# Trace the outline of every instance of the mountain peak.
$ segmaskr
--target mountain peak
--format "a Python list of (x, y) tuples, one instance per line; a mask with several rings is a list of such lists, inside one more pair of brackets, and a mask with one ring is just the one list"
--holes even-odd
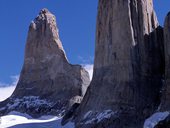
[(32, 29), (37, 30), (37, 29), (42, 27), (42, 26), (46, 28), (46, 27), (50, 27), (52, 29), (57, 30), (58, 33), (58, 29), (56, 23), (56, 18), (55, 17), (48, 9), (44, 8), (41, 10), (40, 11), (36, 18), (31, 22), (30, 27)]
[[(38, 15), (31, 24), (28, 33), (27, 41), (26, 45), (25, 52), (24, 64), (21, 72), (19, 81), (16, 88), (14, 92), (10, 98), (7, 102), (11, 102), (15, 101), (18, 103), (16, 108), (8, 108), (8, 105), (3, 107), (8, 109), (0, 111), (0, 115), (4, 113), (8, 113), (6, 110), (12, 111), (17, 109), (26, 112), (32, 116), (37, 116), (35, 113), (38, 113), (38, 117), (42, 114), (57, 114), (55, 115), (61, 114), (73, 104), (76, 102), (80, 103), (82, 98), (85, 93), (90, 81), (88, 73), (82, 66), (78, 65), (73, 65), (68, 62), (65, 52), (62, 46), (62, 42), (60, 41), (58, 29), (56, 24), (56, 20), (55, 16), (46, 9), (42, 9)], [(30, 112), (27, 111), (33, 107), (31, 106), (36, 104), (36, 108), (41, 108), (42, 106), (39, 102), (43, 103), (44, 107), (42, 112), (38, 112), (37, 109), (34, 111), (30, 110)], [(29, 104), (27, 108), (24, 107), (27, 102)], [(4, 105), (5, 103), (0, 105), (0, 107)], [(15, 99), (19, 99), (17, 102)], [(19, 104), (22, 102), (21, 106)], [(51, 106), (51, 108), (48, 107)]]
[(42, 15), (40, 14), (52, 13), (46, 8), (44, 8), (40, 10), (39, 14)]

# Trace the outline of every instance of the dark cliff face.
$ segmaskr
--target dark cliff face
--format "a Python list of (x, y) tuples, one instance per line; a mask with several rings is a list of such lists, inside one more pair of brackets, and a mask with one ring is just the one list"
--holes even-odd
[(165, 87), (164, 87), (162, 100), (161, 107), (161, 111), (169, 111), (170, 109), (170, 11), (166, 17), (164, 24), (164, 38), (165, 54)]
[(21, 72), (19, 81), (15, 90), (11, 97), (8, 100), (9, 105), (3, 107), (3, 112), (0, 114), (6, 113), (10, 111), (15, 110), (30, 114), (37, 116), (44, 114), (59, 114), (64, 111), (76, 102), (80, 103), (82, 98), (85, 93), (90, 81), (88, 73), (79, 65), (73, 65), (69, 64), (62, 46), (62, 44), (59, 38), (58, 28), (57, 28), (55, 16), (46, 9), (42, 9), (39, 14), (35, 19), (35, 20), (31, 22), (29, 29), (28, 35), (25, 52), (24, 64)]
[[(99, 128), (140, 128), (144, 119), (152, 113), (158, 106), (160, 102), (160, 90), (163, 84), (164, 66), (164, 57), (163, 34), (163, 29), (159, 26), (153, 7), (152, 0), (99, 0), (96, 36), (96, 44), (94, 68), (94, 73), (92, 81), (82, 102), (77, 112), (78, 115), (76, 121), (77, 127), (84, 128), (92, 128), (94, 127)], [(101, 119), (99, 119), (102, 114), (108, 116)]]

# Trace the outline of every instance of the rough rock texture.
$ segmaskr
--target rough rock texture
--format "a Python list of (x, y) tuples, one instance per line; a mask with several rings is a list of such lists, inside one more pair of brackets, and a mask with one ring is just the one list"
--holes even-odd
[[(170, 111), (170, 12), (169, 12), (166, 17), (164, 24), (164, 39), (165, 55), (165, 84), (162, 91), (162, 97), (161, 104), (159, 108), (161, 109), (159, 110), (164, 112), (166, 111)], [(166, 118), (158, 123), (154, 128), (170, 128), (170, 113)]]
[(99, 0), (97, 24), (96, 39), (96, 45), (94, 67), (94, 73), (92, 81), (88, 89), (84, 99), (77, 111), (76, 124), (77, 128), (138, 128), (142, 127), (144, 118), (148, 116), (158, 107), (160, 100), (159, 92), (163, 82), (162, 82), (164, 71), (164, 58), (163, 35), (163, 31), (158, 22), (153, 7), (152, 0)]
[(164, 37), (165, 53), (165, 85), (164, 87), (162, 100), (161, 107), (161, 111), (168, 111), (166, 110), (170, 111), (170, 11), (166, 17), (164, 25)]
[(15, 110), (28, 113), (34, 115), (39, 115), (48, 113), (53, 114), (59, 114), (76, 102), (76, 103), (80, 103), (85, 93), (90, 81), (88, 73), (79, 65), (73, 65), (69, 64), (62, 46), (61, 42), (59, 38), (58, 28), (57, 28), (55, 16), (46, 9), (42, 9), (39, 14), (35, 19), (35, 20), (31, 22), (29, 29), (27, 41), (26, 45), (25, 54), (24, 64), (21, 72), (19, 81), (15, 90), (11, 97), (2, 103), (0, 106), (2, 106), (7, 103), (9, 103), (4, 107), (0, 109), (4, 111), (0, 113), (0, 115), (9, 112), (7, 111)]

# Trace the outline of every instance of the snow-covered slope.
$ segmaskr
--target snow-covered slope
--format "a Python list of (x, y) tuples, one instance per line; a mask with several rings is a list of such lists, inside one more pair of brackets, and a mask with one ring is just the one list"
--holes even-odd
[(61, 126), (61, 119), (60, 117), (50, 116), (44, 116), (38, 119), (34, 119), (30, 116), (29, 115), (16, 112), (12, 112), (10, 113), (9, 114), (9, 115), (4, 116), (0, 118), (1, 119), (0, 122), (0, 128), (74, 128), (74, 124), (73, 123), (69, 123), (65, 126)]
[(158, 123), (166, 118), (170, 113), (166, 111), (167, 112), (158, 112), (153, 114), (152, 116), (145, 120), (144, 127), (142, 128), (154, 128)]

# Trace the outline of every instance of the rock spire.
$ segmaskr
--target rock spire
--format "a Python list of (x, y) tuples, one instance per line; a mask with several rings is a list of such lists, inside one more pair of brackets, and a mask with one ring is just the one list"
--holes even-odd
[(61, 114), (73, 104), (76, 103), (80, 103), (85, 93), (90, 81), (88, 73), (82, 66), (78, 65), (71, 65), (68, 61), (61, 42), (59, 38), (59, 31), (57, 27), (56, 20), (55, 16), (50, 12), (46, 9), (42, 9), (39, 14), (35, 19), (35, 20), (31, 22), (29, 29), (25, 51), (24, 65), (21, 72), (19, 81), (15, 90), (11, 97), (2, 103), (1, 104), (9, 103), (2, 109), (8, 111), (3, 111), (2, 114), (13, 110), (20, 111), (26, 113), (37, 116), (44, 114)]
[[(76, 121), (77, 128), (138, 128), (142, 127), (142, 121), (156, 109), (160, 102), (159, 92), (162, 85), (162, 82), (164, 70), (164, 60), (163, 37), (163, 31), (158, 22), (153, 8), (153, 4), (152, 0), (99, 0), (97, 21), (96, 42), (94, 69), (94, 73), (92, 81), (88, 89), (84, 99), (77, 111), (78, 115)], [(103, 118), (99, 118), (104, 114)]]

